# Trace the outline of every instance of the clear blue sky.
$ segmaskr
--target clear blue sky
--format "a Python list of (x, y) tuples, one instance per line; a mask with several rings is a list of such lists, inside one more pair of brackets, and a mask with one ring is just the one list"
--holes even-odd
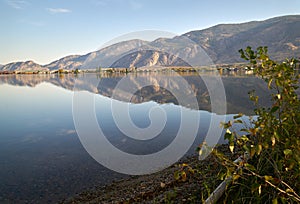
[(15, 61), (19, 61), (32, 60), (41, 64), (45, 64), (70, 54), (85, 54), (95, 50), (108, 41), (114, 38), (127, 33), (146, 30), (159, 30), (171, 32), (179, 35), (192, 30), (201, 29), (206, 28), (221, 23), (236, 23), (254, 20), (263, 20), (271, 17), (294, 14), (300, 14), (300, 0), (252, 0), (248, 1), (238, 0), (145, 0), (0, 0), (0, 24), (1, 28), (0, 39), (0, 64), (4, 64)]

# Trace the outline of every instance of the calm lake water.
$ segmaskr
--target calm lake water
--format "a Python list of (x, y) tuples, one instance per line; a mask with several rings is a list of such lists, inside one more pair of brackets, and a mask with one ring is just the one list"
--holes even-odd
[[(111, 143), (120, 150), (137, 155), (149, 154), (162, 150), (173, 141), (180, 125), (182, 111), (188, 115), (199, 115), (200, 122), (195, 141), (188, 152), (193, 154), (197, 145), (202, 142), (206, 135), (212, 116), (211, 110), (209, 93), (203, 81), (199, 76), (191, 73), (181, 75), (189, 84), (200, 108), (194, 109), (187, 105), (183, 107), (170, 91), (158, 86), (147, 86), (137, 90), (131, 98), (130, 103), (122, 101), (122, 93), (118, 96), (120, 100), (112, 99), (115, 88), (124, 75), (81, 74), (77, 76), (71, 75), (20, 75), (0, 76), (0, 166), (0, 203), (54, 203), (87, 189), (104, 184), (127, 176), (112, 171), (96, 162), (86, 151), (80, 141), (75, 128), (72, 111), (74, 88), (76, 82), (76, 91), (85, 91), (95, 96), (95, 114), (99, 125)], [(248, 91), (256, 89), (258, 94), (262, 99), (262, 104), (267, 105), (269, 100), (266, 96), (267, 88), (263, 81), (251, 75), (229, 73), (222, 76), (226, 94), (228, 119), (234, 114), (241, 112), (251, 115), (252, 104), (248, 99)], [(122, 103), (128, 104), (130, 117), (135, 125), (140, 128), (145, 128), (150, 125), (149, 112), (153, 107), (158, 107), (164, 110), (166, 114), (166, 124), (158, 136), (150, 140), (137, 140), (127, 137), (115, 124), (111, 106), (112, 100)], [(132, 82), (138, 83), (137, 78), (151, 80), (155, 85), (155, 80), (178, 88), (176, 76), (171, 73), (145, 73), (132, 75)], [(201, 76), (213, 80), (214, 72)], [(96, 87), (92, 81), (98, 82)], [(190, 90), (180, 90), (186, 93)], [(223, 142), (222, 138), (219, 142)]]

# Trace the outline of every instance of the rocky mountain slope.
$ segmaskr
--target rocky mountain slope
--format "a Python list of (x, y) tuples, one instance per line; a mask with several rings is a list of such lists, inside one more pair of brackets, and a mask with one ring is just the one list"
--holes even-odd
[(141, 67), (162, 66), (190, 66), (188, 63), (176, 56), (171, 54), (153, 50), (144, 50), (140, 51), (137, 51), (130, 54), (124, 56), (112, 64), (111, 67), (116, 67), (114, 68), (123, 67)]
[(127, 55), (137, 50), (142, 47), (145, 49), (151, 49), (148, 45), (149, 42), (141, 40), (135, 39), (134, 40), (130, 40), (117, 43), (103, 48), (97, 51), (88, 54), (86, 59), (83, 63), (81, 69), (88, 69), (102, 67), (109, 67), (118, 60)]
[(44, 66), (45, 67), (46, 67), (50, 70), (61, 69), (74, 70), (80, 67), (86, 59), (87, 57), (87, 55), (82, 56), (78, 55), (72, 55), (65, 57), (53, 62), (49, 64)]
[(1, 67), (0, 67), (2, 71), (46, 71), (49, 69), (46, 67), (42, 67), (42, 66), (38, 64), (33, 62), (34, 61), (25, 61), (27, 62), (22, 62), (10, 63)]
[(282, 60), (288, 57), (300, 57), (300, 15), (296, 16), (288, 16), (278, 17), (258, 22), (260, 21), (238, 24), (224, 24), (215, 26), (204, 30), (194, 31), (184, 34), (186, 36), (203, 46), (203, 47), (215, 63), (230, 63), (239, 61), (240, 59), (237, 51), (248, 46), (255, 48), (259, 46), (269, 46), (269, 51), (273, 58), (280, 60)]
[(256, 21), (238, 24), (221, 24), (202, 30), (192, 31), (173, 38), (160, 38), (150, 42), (136, 39), (122, 42), (108, 46), (100, 50), (83, 55), (72, 55), (60, 59), (47, 65), (41, 66), (32, 62), (23, 62), (11, 63), (0, 68), (2, 70), (10, 70), (45, 69), (53, 70), (62, 68), (65, 69), (94, 69), (100, 67), (130, 67), (153, 66), (183, 66), (187, 64), (194, 66), (209, 65), (209, 64), (234, 63), (241, 61), (238, 50), (249, 46), (255, 48), (259, 46), (268, 46), (270, 55), (277, 60), (282, 60), (288, 57), (294, 57), (299, 58), (300, 54), (300, 14), (293, 16), (286, 16), (278, 17), (262, 21)]

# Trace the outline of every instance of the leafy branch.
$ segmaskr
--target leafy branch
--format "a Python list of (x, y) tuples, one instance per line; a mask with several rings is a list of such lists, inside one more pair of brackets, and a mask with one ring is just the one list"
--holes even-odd
[[(242, 166), (235, 164), (222, 154), (215, 151), (213, 152), (226, 169), (226, 178), (231, 177), (234, 171), (235, 176), (232, 178), (231, 185), (227, 190), (227, 195), (224, 199), (228, 201), (253, 202), (257, 202), (261, 203), (270, 202), (277, 203), (279, 199), (282, 202), (300, 202), (300, 196), (296, 193), (300, 191), (300, 107), (299, 96), (296, 92), (299, 84), (299, 74), (296, 68), (299, 62), (295, 59), (288, 59), (281, 63), (276, 62), (269, 57), (267, 47), (259, 47), (255, 52), (250, 46), (243, 50), (239, 50), (242, 59), (249, 61), (249, 65), (254, 69), (254, 73), (266, 81), (272, 98), (272, 106), (267, 108), (259, 106), (259, 97), (255, 95), (255, 91), (250, 93), (250, 98), (256, 106), (255, 113), (257, 118), (249, 117), (250, 124), (245, 122), (242, 114), (235, 115), (233, 120), (221, 125), (226, 129), (225, 139), (229, 142), (229, 149), (233, 154), (240, 155), (249, 154), (249, 159), (243, 161)], [(233, 129), (233, 124), (242, 123), (245, 127), (239, 130)]]

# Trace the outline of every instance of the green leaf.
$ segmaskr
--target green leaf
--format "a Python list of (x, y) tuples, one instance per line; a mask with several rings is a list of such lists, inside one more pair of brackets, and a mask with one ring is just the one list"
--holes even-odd
[(277, 106), (273, 106), (271, 110), (270, 109), (270, 113), (274, 113), (280, 108)]
[(185, 172), (183, 171), (181, 174), (181, 179), (184, 183), (187, 179), (187, 176)]
[(287, 156), (292, 154), (292, 150), (288, 149), (285, 149), (284, 152), (285, 155)]
[(226, 123), (221, 124), (223, 123), (220, 124), (224, 127), (222, 128), (225, 128), (226, 129), (232, 126), (232, 122), (230, 121)]
[(264, 177), (266, 181), (272, 181), (273, 179), (273, 177), (271, 176), (265, 175)]
[(244, 141), (245, 142), (249, 141), (249, 139), (246, 135), (242, 135), (240, 139)]
[(230, 142), (229, 147), (230, 150), (233, 154), (234, 148), (234, 143), (232, 142)]
[(240, 49), (239, 52), (241, 54), (241, 58), (247, 60), (248, 61), (249, 60), (248, 56), (247, 58), (243, 49)]
[(241, 120), (235, 120), (234, 123), (243, 123), (243, 121)]
[(262, 150), (262, 146), (263, 145), (259, 144), (257, 145), (256, 146), (256, 151), (257, 155), (261, 155), (260, 154)]
[(250, 157), (253, 157), (254, 156), (256, 152), (256, 148), (252, 145), (251, 144), (250, 151)]
[(181, 176), (181, 173), (178, 171), (177, 170), (174, 174), (174, 176), (175, 180), (179, 180)]
[(244, 114), (240, 113), (239, 114), (234, 116), (233, 119), (236, 119), (242, 117), (243, 115)]
[(272, 147), (274, 147), (276, 143), (276, 138), (273, 136), (271, 137)]
[(250, 131), (248, 129), (242, 128), (244, 129), (240, 129), (240, 131), (249, 133)]
[(233, 178), (233, 182), (234, 181), (240, 178), (240, 175), (236, 174), (234, 174), (232, 178)]
[(225, 134), (224, 137), (226, 139), (230, 142), (232, 142), (234, 139), (234, 133), (233, 133), (228, 129), (227, 129)]
[(220, 173), (219, 176), (220, 180), (224, 180), (226, 178), (227, 174), (224, 172), (225, 173)]
[(256, 170), (254, 166), (248, 163), (245, 163), (244, 166), (249, 169), (249, 170), (254, 171)]
[(273, 80), (273, 78), (271, 78), (268, 82), (268, 88), (270, 89), (271, 88), (271, 84)]
[(250, 152), (248, 147), (246, 146), (248, 145), (243, 145), (243, 149), (247, 152), (249, 153)]

